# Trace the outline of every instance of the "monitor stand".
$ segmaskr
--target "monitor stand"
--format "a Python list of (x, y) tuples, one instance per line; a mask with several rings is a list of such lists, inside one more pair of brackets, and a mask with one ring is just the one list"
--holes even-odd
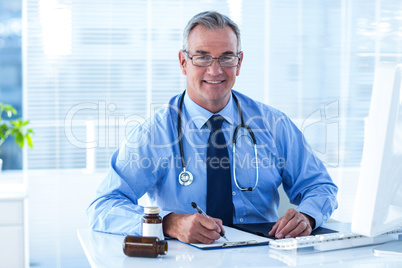
[(398, 241), (393, 241), (374, 247), (373, 250), (375, 256), (402, 256), (402, 240), (396, 240)]

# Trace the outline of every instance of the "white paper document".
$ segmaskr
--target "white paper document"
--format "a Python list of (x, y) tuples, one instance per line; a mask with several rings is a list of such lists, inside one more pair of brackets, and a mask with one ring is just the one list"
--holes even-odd
[(247, 246), (256, 245), (267, 244), (273, 239), (256, 235), (236, 229), (230, 227), (224, 226), (225, 235), (228, 241), (223, 238), (222, 237), (211, 244), (193, 243), (189, 245), (191, 245), (203, 249), (224, 248), (228, 247)]

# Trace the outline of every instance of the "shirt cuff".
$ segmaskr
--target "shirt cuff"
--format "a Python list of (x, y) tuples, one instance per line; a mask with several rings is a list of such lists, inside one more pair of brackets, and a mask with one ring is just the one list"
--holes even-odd
[(317, 229), (319, 227), (323, 224), (324, 221), (323, 216), (321, 210), (318, 210), (315, 203), (307, 200), (305, 200), (298, 206), (297, 211), (301, 212), (308, 215), (314, 219), (315, 221), (315, 225), (313, 230)]
[(161, 210), (159, 214), (162, 218), (162, 219), (166, 216), (171, 213), (173, 213), (173, 211), (167, 211)]

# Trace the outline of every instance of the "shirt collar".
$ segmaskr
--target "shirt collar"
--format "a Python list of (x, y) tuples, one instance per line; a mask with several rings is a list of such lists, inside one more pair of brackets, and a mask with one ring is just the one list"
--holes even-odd
[(233, 98), (231, 93), (230, 98), (226, 106), (219, 112), (214, 114), (202, 107), (196, 103), (190, 98), (188, 94), (185, 94), (184, 99), (184, 104), (185, 110), (189, 116), (189, 120), (192, 120), (198, 129), (202, 128), (211, 116), (216, 115), (220, 115), (224, 117), (226, 121), (231, 125), (233, 124), (235, 116), (236, 116), (234, 107), (234, 103)]

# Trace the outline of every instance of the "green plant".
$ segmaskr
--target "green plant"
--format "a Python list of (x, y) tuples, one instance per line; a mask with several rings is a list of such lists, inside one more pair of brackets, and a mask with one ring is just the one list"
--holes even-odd
[(29, 121), (27, 120), (22, 120), (21, 118), (14, 120), (7, 120), (3, 119), (3, 111), (8, 119), (12, 117), (12, 116), (17, 114), (16, 109), (12, 105), (0, 103), (0, 147), (9, 136), (14, 136), (16, 144), (22, 149), (26, 140), (29, 147), (33, 149), (33, 144), (32, 139), (30, 134), (34, 133), (33, 129), (27, 128)]

